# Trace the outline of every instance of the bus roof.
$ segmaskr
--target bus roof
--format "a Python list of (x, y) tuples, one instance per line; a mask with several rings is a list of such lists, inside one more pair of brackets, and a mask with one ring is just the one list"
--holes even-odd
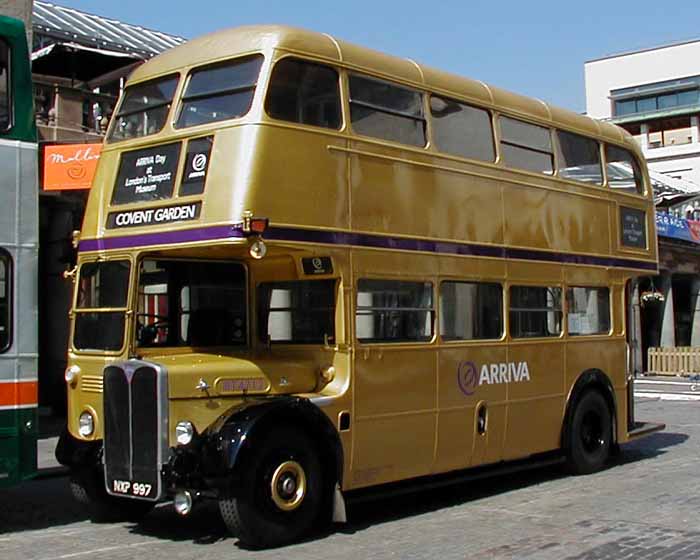
[(412, 60), (389, 55), (337, 39), (327, 34), (279, 25), (255, 25), (227, 29), (202, 36), (158, 55), (135, 70), (130, 81), (137, 82), (190, 67), (213, 62), (252, 52), (270, 52), (275, 49), (326, 60), (343, 66), (452, 96), (495, 108), (503, 107), (510, 113), (557, 126), (576, 130), (637, 148), (631, 136), (619, 127), (570, 111), (553, 106), (541, 100), (524, 96), (420, 64)]

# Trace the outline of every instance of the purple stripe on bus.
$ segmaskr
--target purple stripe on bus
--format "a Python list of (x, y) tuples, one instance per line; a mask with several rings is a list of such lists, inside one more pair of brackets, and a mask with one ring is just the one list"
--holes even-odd
[[(652, 262), (614, 257), (601, 257), (521, 249), (515, 249), (493, 246), (454, 242), (425, 240), (413, 238), (393, 237), (385, 235), (296, 228), (271, 227), (263, 234), (266, 239), (337, 245), (343, 245), (456, 255), (518, 259), (620, 268), (633, 268), (654, 271), (658, 270), (656, 263)], [(120, 237), (86, 240), (80, 242), (80, 251), (94, 251), (213, 240), (221, 240), (244, 237), (240, 225), (229, 225)]]
[(130, 236), (83, 240), (79, 244), (79, 251), (96, 251), (140, 247), (151, 245), (163, 245), (243, 237), (240, 227), (227, 225), (202, 228), (145, 234)]

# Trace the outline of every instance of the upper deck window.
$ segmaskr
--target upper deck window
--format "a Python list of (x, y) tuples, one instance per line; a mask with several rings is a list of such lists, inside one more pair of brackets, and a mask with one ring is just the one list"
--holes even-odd
[(10, 70), (10, 58), (11, 52), (7, 44), (0, 38), (0, 130), (10, 129), (12, 117), (10, 91), (10, 80), (9, 76)]
[(241, 117), (249, 111), (251, 105), (263, 59), (263, 55), (255, 55), (220, 64), (193, 70), (190, 74), (182, 99), (182, 104), (176, 125), (177, 129)]
[(550, 129), (507, 117), (502, 116), (500, 120), (501, 136), (501, 148), (502, 156), (506, 166), (541, 173), (552, 174), (554, 168), (553, 161), (553, 153)]
[(352, 74), (349, 79), (351, 120), (354, 131), (359, 134), (416, 146), (425, 146), (426, 141), (425, 132), (426, 125), (423, 111), (422, 96), (420, 92), (378, 80)]
[(599, 145), (597, 141), (575, 134), (557, 130), (559, 173), (560, 177), (588, 183), (602, 185), (603, 180)]
[(107, 136), (107, 141), (119, 141), (154, 134), (162, 129), (167, 119), (179, 78), (175, 75), (164, 78), (134, 85), (126, 88), (121, 104), (113, 120)]
[(265, 105), (266, 111), (271, 117), (281, 120), (339, 130), (341, 123), (341, 108), (338, 72), (327, 66), (303, 61), (291, 58), (285, 58), (277, 63), (273, 71)]
[(430, 101), (431, 112), (433, 119), (433, 138), (437, 148), (441, 151), (471, 159), (494, 162), (495, 158), (495, 152), (491, 119), (488, 111), (448, 99), (435, 96), (431, 96)]
[(626, 149), (610, 145), (606, 145), (606, 170), (608, 177), (608, 182), (610, 187), (622, 192), (643, 194), (644, 190), (641, 169), (635, 157)]

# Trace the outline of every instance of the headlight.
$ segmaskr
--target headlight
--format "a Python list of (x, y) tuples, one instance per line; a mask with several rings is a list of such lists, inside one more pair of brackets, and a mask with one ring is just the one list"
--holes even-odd
[(194, 433), (194, 427), (192, 423), (188, 421), (180, 421), (176, 426), (176, 440), (178, 444), (183, 445), (188, 445), (192, 441)]
[(79, 434), (84, 437), (90, 436), (94, 431), (94, 419), (91, 413), (86, 411), (80, 415), (79, 420)]
[(78, 376), (80, 372), (80, 368), (76, 365), (72, 365), (65, 370), (64, 377), (66, 383), (72, 386), (77, 380)]

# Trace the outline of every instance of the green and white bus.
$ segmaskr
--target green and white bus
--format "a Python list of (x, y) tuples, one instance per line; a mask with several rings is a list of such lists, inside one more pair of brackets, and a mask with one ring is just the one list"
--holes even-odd
[(22, 21), (0, 15), (0, 489), (31, 477), (36, 473), (37, 407), (37, 305), (38, 235), (37, 133), (34, 119), (31, 75), (25, 30)]

